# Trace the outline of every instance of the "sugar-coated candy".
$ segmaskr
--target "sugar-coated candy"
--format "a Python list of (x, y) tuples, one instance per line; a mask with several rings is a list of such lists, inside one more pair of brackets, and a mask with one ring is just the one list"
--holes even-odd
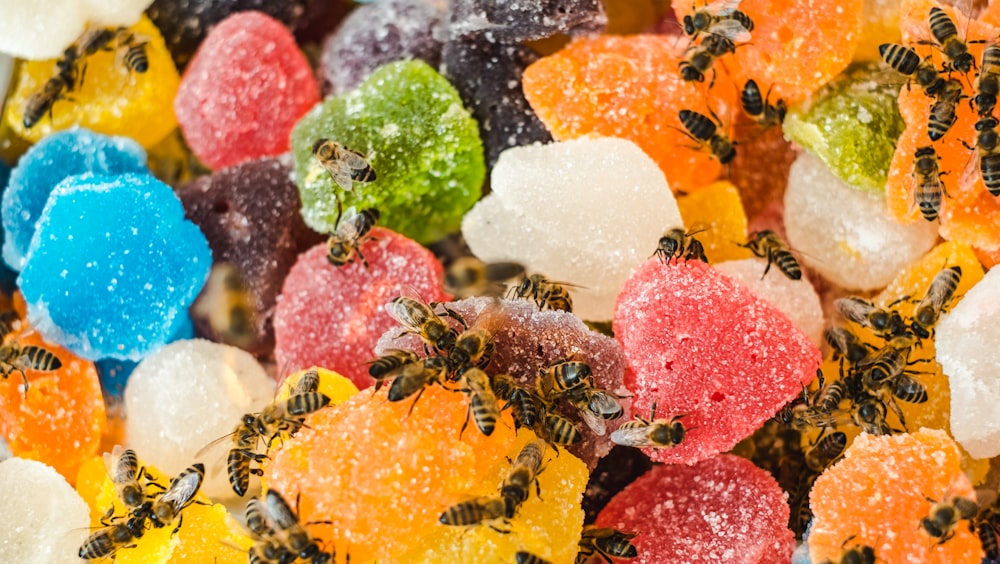
[[(365, 208), (377, 207), (381, 213), (380, 224), (423, 243), (432, 242), (458, 229), (462, 216), (479, 198), (485, 171), (482, 148), (475, 121), (463, 107), (456, 91), (446, 80), (422, 61), (401, 61), (382, 66), (357, 89), (345, 95), (329, 98), (310, 111), (296, 126), (292, 134), (297, 179), (303, 204), (302, 213), (307, 225), (320, 232), (333, 232), (338, 215), (338, 198), (347, 207)], [(312, 153), (314, 142), (322, 138), (330, 139), (365, 156), (378, 177), (371, 183), (354, 182), (351, 190), (340, 187)]]
[[(751, 138), (740, 142), (736, 156), (730, 164), (730, 181), (740, 188), (740, 195), (747, 217), (752, 219), (758, 216), (776, 202), (779, 203), (786, 187), (790, 168), (798, 153), (784, 136), (781, 128), (773, 127), (760, 132), (751, 134)], [(737, 132), (741, 122), (737, 122)]]
[(215, 27), (207, 36), (185, 72), (173, 106), (187, 142), (196, 156), (210, 168), (222, 168), (261, 157), (277, 155), (289, 151), (289, 134), (300, 117), (319, 101), (319, 91), (309, 63), (299, 50), (290, 31), (278, 21), (257, 11), (235, 13)]
[(383, 64), (404, 59), (420, 59), (436, 69), (441, 61), (441, 37), (448, 4), (442, 0), (380, 0), (357, 8), (346, 17), (337, 29), (324, 40), (320, 64), (317, 74), (322, 78), (324, 94), (341, 95), (357, 87), (376, 69)]
[[(38, 120), (31, 128), (24, 127), (25, 112), (29, 97), (41, 91), (44, 85), (58, 73), (57, 60), (30, 61), (22, 65), (15, 91), (7, 100), (4, 122), (17, 136), (31, 142), (37, 142), (53, 132), (78, 125), (103, 134), (128, 136), (146, 148), (156, 144), (176, 128), (177, 122), (173, 112), (163, 111), (172, 104), (180, 79), (158, 29), (144, 16), (121, 37), (112, 41), (116, 48), (98, 51), (77, 63), (77, 67), (86, 64), (86, 72), (76, 78), (71, 92), (62, 91), (62, 97), (56, 100), (49, 111), (37, 116)], [(124, 50), (128, 48), (121, 38), (130, 36), (144, 39), (143, 50), (147, 60), (147, 70), (141, 73), (130, 69), (124, 62)]]
[(21, 270), (38, 220), (53, 188), (67, 177), (80, 174), (113, 175), (127, 172), (146, 173), (146, 152), (130, 138), (101, 135), (82, 128), (73, 128), (66, 131), (54, 133), (33, 146), (20, 160), (11, 175), (10, 184), (3, 194), (2, 205), (3, 230), (5, 234), (3, 253), (4, 262), (16, 270)]
[(40, 217), (19, 281), (28, 307), (28, 320), (48, 339), (92, 360), (108, 357), (137, 360), (167, 342), (187, 319), (186, 311), (205, 282), (212, 259), (208, 245), (199, 228), (184, 218), (181, 203), (170, 187), (147, 175), (130, 173), (117, 176), (77, 176), (66, 179), (54, 189)]
[(905, 125), (895, 103), (900, 86), (890, 83), (880, 83), (873, 73), (876, 66), (871, 64), (853, 67), (801, 104), (791, 109), (783, 124), (784, 133), (793, 141), (810, 151), (827, 165), (831, 171), (851, 186), (875, 193), (881, 193), (885, 188), (889, 166), (899, 137)]
[(839, 556), (844, 546), (869, 545), (880, 562), (979, 562), (983, 555), (978, 540), (965, 523), (960, 523), (954, 530), (954, 537), (942, 543), (929, 536), (921, 524), (935, 502), (958, 496), (975, 500), (975, 495), (967, 477), (961, 471), (957, 445), (942, 431), (923, 429), (914, 433), (882, 436), (860, 434), (847, 449), (843, 459), (818, 477), (810, 494), (814, 521), (808, 541), (814, 563)]
[[(258, 411), (273, 398), (274, 384), (261, 365), (248, 353), (237, 348), (199, 339), (172, 342), (142, 361), (131, 374), (125, 391), (126, 427), (126, 442), (147, 460), (168, 474), (175, 475), (191, 463), (206, 445), (232, 432), (244, 414)], [(230, 498), (234, 495), (229, 485), (226, 470), (226, 454), (233, 443), (225, 441), (216, 448), (211, 448), (202, 453), (206, 474), (202, 491), (214, 499)]]
[(18, 458), (12, 458), (0, 462), (0, 486), (5, 494), (0, 497), (0, 515), (4, 515), (6, 524), (0, 530), (0, 561), (30, 564), (42, 564), (77, 561), (77, 551), (81, 542), (87, 537), (90, 520), (87, 504), (56, 471), (40, 462)]
[(732, 260), (744, 259), (752, 256), (749, 250), (733, 243), (742, 240), (747, 232), (747, 218), (742, 205), (739, 191), (734, 184), (726, 181), (719, 181), (692, 193), (677, 196), (677, 204), (684, 222), (688, 227), (688, 232), (702, 244), (707, 257), (712, 264)]
[[(139, 363), (138, 361), (126, 360), (111, 358), (99, 359), (94, 363), (99, 376), (101, 388), (106, 398), (116, 401), (122, 399), (126, 385), (131, 374)], [(186, 322), (179, 327), (177, 333), (171, 337), (170, 342), (195, 338), (195, 331), (193, 323), (189, 316)]]
[(653, 403), (657, 405), (654, 419), (684, 415), (682, 422), (689, 432), (681, 444), (668, 448), (646, 449), (654, 461), (692, 464), (729, 449), (773, 415), (811, 381), (821, 361), (820, 351), (810, 342), (808, 336), (775, 307), (744, 286), (699, 261), (681, 261), (664, 264), (652, 258), (635, 269), (618, 298), (613, 325), (615, 337), (621, 344), (627, 360), (626, 387), (633, 393), (632, 413), (648, 419)]
[(636, 144), (622, 139), (592, 138), (539, 146), (515, 147), (504, 152), (491, 173), (492, 193), (476, 204), (463, 221), (463, 234), (474, 254), (486, 261), (514, 260), (523, 263), (529, 271), (542, 273), (550, 280), (570, 283), (580, 287), (570, 288), (575, 312), (584, 319), (607, 320), (612, 317), (615, 297), (632, 269), (652, 254), (665, 229), (683, 225), (676, 203), (660, 169)]
[(391, 328), (398, 326), (385, 310), (385, 305), (408, 288), (427, 301), (443, 301), (443, 269), (431, 253), (413, 241), (386, 229), (377, 227), (370, 232), (372, 239), (362, 244), (361, 250), (368, 264), (367, 268), (360, 260), (342, 267), (332, 266), (327, 257), (327, 245), (320, 244), (300, 255), (286, 277), (274, 312), (275, 352), (277, 364), (295, 369), (318, 365), (332, 369), (348, 377), (361, 389), (373, 384), (365, 363), (373, 359), (373, 349), (380, 336)]
[(888, 42), (900, 43), (901, 39), (900, 30), (900, 3), (896, 0), (862, 0), (862, 33), (854, 55), (854, 61), (878, 61), (880, 57), (878, 46)]
[(488, 0), (451, 0), (451, 20), (448, 33), (451, 38), (474, 38), (491, 42), (511, 44), (548, 37), (561, 33), (580, 34), (596, 33), (602, 31), (608, 23), (601, 0), (513, 0), (505, 2), (495, 2)]
[(786, 527), (789, 511), (784, 494), (772, 477), (745, 459), (724, 454), (695, 464), (655, 466), (613, 498), (598, 517), (596, 525), (638, 534), (631, 541), (639, 553), (631, 562), (642, 564), (669, 562), (710, 562), (771, 563), (788, 561), (795, 545), (793, 533)]
[(104, 2), (97, 0), (13, 0), (4, 4), (4, 16), (0, 21), (0, 51), (25, 59), (43, 59), (56, 57), (84, 31), (88, 22), (108, 26), (127, 26), (135, 24), (152, 0), (125, 0), (114, 2)]
[[(0, 261), (0, 291), (5, 294), (12, 295), (16, 288), (16, 282), (17, 272), (13, 270), (7, 265), (5, 261)], [(0, 201), (10, 186), (9, 181), (11, 169), (0, 159)], [(0, 219), (0, 250), (9, 236), (11, 235), (7, 235), (6, 230), (2, 225), (2, 219)], [(2, 218), (2, 212), (0, 212), (0, 218)]]
[(835, 175), (814, 155), (803, 151), (793, 165), (784, 199), (787, 239), (793, 249), (798, 252), (801, 260), (832, 282), (848, 289), (871, 290), (885, 286), (899, 270), (927, 252), (934, 244), (937, 234), (936, 226), (927, 222), (910, 225), (899, 225), (886, 217), (884, 198), (856, 190)]
[[(292, 166), (290, 157), (256, 159), (204, 176), (180, 189), (178, 193), (187, 215), (205, 234), (216, 264), (227, 263), (233, 267), (250, 297), (252, 331), (245, 338), (226, 341), (257, 354), (268, 354), (274, 347), (272, 320), (276, 298), (280, 292), (282, 283), (298, 254), (320, 242), (322, 237), (305, 226), (299, 211), (301, 206), (297, 186), (291, 178)], [(192, 312), (200, 335), (215, 339), (228, 334), (230, 322), (237, 322), (224, 314), (220, 323), (214, 320), (240, 297), (231, 293), (242, 291), (239, 287), (223, 287), (213, 294), (206, 288), (195, 302)]]

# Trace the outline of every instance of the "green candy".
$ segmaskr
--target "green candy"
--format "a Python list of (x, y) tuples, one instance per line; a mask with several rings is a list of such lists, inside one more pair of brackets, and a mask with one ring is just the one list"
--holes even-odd
[[(307, 226), (325, 234), (334, 230), (338, 214), (338, 197), (342, 200), (344, 209), (376, 207), (380, 213), (379, 224), (423, 243), (431, 243), (460, 228), (462, 217), (480, 197), (486, 171), (477, 123), (463, 106), (458, 94), (448, 81), (422, 61), (402, 61), (382, 66), (354, 91), (322, 101), (296, 124), (291, 137), (297, 181), (303, 206), (302, 214)], [(354, 182), (351, 191), (342, 188), (312, 154), (313, 143), (319, 138), (328, 138), (367, 157), (378, 178), (370, 183)]]
[(785, 136), (816, 155), (839, 177), (856, 188), (873, 193), (884, 193), (888, 172), (897, 141), (905, 125), (896, 105), (900, 84), (890, 84), (878, 78), (878, 68), (873, 64), (853, 66), (809, 99), (790, 110), (783, 125)]

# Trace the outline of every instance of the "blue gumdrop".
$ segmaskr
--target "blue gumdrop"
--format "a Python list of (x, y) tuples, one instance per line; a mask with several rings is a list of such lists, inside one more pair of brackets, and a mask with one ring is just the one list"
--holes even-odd
[(67, 177), (87, 173), (98, 175), (113, 175), (130, 172), (147, 173), (146, 154), (140, 145), (128, 138), (107, 136), (80, 128), (74, 128), (48, 136), (28, 150), (21, 158), (11, 175), (10, 183), (2, 198), (2, 223), (6, 236), (2, 249), (3, 259), (12, 268), (18, 271), (23, 269), (26, 254), (39, 218), (53, 188)]
[[(94, 362), (105, 397), (109, 397), (119, 401), (123, 400), (123, 394), (129, 378), (140, 362), (111, 358), (105, 358)], [(169, 339), (169, 342), (194, 338), (194, 327), (190, 317), (186, 315), (185, 322), (179, 328), (177, 333)]]
[(169, 186), (146, 174), (125, 174), (117, 176), (81, 175), (67, 178), (53, 190), (28, 249), (26, 265), (18, 280), (28, 308), (28, 320), (46, 338), (89, 360), (106, 358), (137, 360), (165, 345), (188, 320), (187, 311), (207, 279), (212, 259), (207, 240), (196, 225), (185, 219), (181, 202)]

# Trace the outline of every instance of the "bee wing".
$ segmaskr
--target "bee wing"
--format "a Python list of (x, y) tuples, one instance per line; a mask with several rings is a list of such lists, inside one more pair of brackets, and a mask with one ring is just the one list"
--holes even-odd
[(726, 16), (735, 12), (738, 8), (742, 0), (715, 0), (705, 6), (705, 10), (712, 14), (719, 16)]
[(362, 170), (366, 169), (370, 166), (366, 157), (360, 153), (351, 149), (344, 147), (339, 156), (348, 169), (353, 170)]
[(504, 311), (504, 305), (502, 301), (498, 299), (494, 299), (482, 308), (470, 328), (482, 329), (492, 336), (501, 330), (507, 322), (508, 318)]
[(270, 488), (266, 495), (266, 503), (267, 515), (278, 530), (286, 530), (299, 522), (298, 518), (283, 497), (274, 490)]
[(601, 417), (585, 407), (578, 410), (584, 423), (596, 434), (603, 437), (607, 431), (605, 420)]
[[(112, 453), (104, 453), (104, 461), (108, 474), (114, 484), (123, 484), (133, 482), (137, 480), (137, 473), (138, 469), (135, 463), (136, 460), (134, 451), (128, 450), (117, 444), (113, 448)], [(122, 458), (127, 452), (130, 453), (128, 457)]]
[(301, 375), (294, 388), (292, 391), (291, 395), (299, 395), (318, 391), (320, 380), (318, 372), (312, 369)]
[(484, 264), (486, 279), (493, 282), (503, 282), (522, 275), (525, 271), (524, 265), (516, 262), (497, 262), (493, 263), (488, 263)]
[(653, 446), (648, 437), (649, 426), (641, 425), (643, 426), (626, 427), (622, 427), (612, 432), (609, 438), (613, 443), (625, 446), (640, 447), (649, 447)]
[(734, 19), (724, 19), (715, 23), (708, 29), (708, 33), (722, 36), (736, 43), (745, 43), (750, 41), (751, 37), (751, 33), (738, 21)]
[(196, 494), (200, 488), (204, 475), (204, 467), (198, 463), (189, 467), (174, 479), (168, 488), (156, 501), (171, 504), (176, 508), (180, 508), (186, 505)]
[(589, 400), (589, 404), (592, 411), (605, 419), (616, 419), (622, 416), (624, 412), (621, 404), (615, 396), (603, 390), (594, 390), (590, 395)]
[(336, 226), (336, 233), (339, 237), (350, 240), (356, 239), (359, 235), (359, 228), (360, 222), (363, 222), (363, 218), (356, 208), (352, 206), (345, 211), (343, 216)]
[[(426, 315), (433, 314), (433, 312), (428, 304), (416, 289), (409, 285), (403, 285), (400, 291), (399, 297), (393, 300), (385, 306), (386, 312), (404, 327), (411, 328), (419, 327), (423, 321), (420, 317)], [(416, 304), (407, 304), (405, 300), (410, 300)]]

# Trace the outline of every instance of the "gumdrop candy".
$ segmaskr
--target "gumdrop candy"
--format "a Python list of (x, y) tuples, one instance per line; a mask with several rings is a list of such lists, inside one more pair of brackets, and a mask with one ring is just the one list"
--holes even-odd
[(230, 435), (244, 414), (258, 411), (273, 399), (274, 384), (262, 366), (248, 353), (237, 348), (198, 339), (171, 343), (145, 359), (133, 372), (125, 390), (126, 442), (150, 463), (173, 475), (181, 471), (201, 454), (206, 468), (206, 473), (202, 491), (214, 499), (234, 498), (226, 473), (226, 455), (233, 442), (227, 441), (201, 452), (212, 441)]
[(854, 55), (854, 61), (879, 61), (879, 45), (889, 42), (900, 43), (901, 39), (900, 26), (900, 3), (895, 0), (863, 0), (862, 7), (862, 33)]
[(794, 535), (786, 526), (789, 510), (784, 494), (774, 479), (745, 459), (731, 455), (720, 455), (693, 465), (677, 465), (655, 466), (613, 498), (597, 518), (596, 525), (636, 534), (631, 541), (639, 553), (631, 562), (642, 564), (662, 562), (715, 562), (766, 563), (788, 561), (795, 546)]
[[(668, 228), (683, 225), (676, 203), (660, 169), (634, 143), (620, 139), (595, 137), (541, 146), (516, 147), (504, 152), (491, 173), (491, 192), (467, 214), (462, 226), (463, 234), (474, 254), (486, 261), (517, 261), (533, 272), (542, 272), (548, 279), (580, 286), (570, 289), (576, 314), (585, 319), (607, 320), (612, 317), (614, 300), (630, 271), (654, 253), (659, 239)], [(586, 226), (586, 236), (579, 230)]]
[(820, 351), (799, 328), (780, 311), (742, 285), (699, 261), (681, 261), (665, 264), (654, 258), (638, 266), (618, 296), (613, 326), (615, 337), (621, 344), (627, 360), (626, 387), (633, 393), (632, 412), (646, 419), (656, 403), (656, 418), (684, 415), (683, 425), (689, 429), (686, 437), (678, 446), (646, 450), (654, 461), (691, 464), (732, 448), (810, 383), (821, 360)]
[(742, 240), (747, 232), (747, 218), (742, 205), (739, 191), (731, 182), (719, 181), (695, 192), (677, 197), (677, 204), (681, 215), (691, 234), (703, 245), (705, 253), (712, 264), (728, 261), (748, 258), (752, 256), (749, 250), (732, 243)]
[(367, 267), (359, 261), (338, 268), (329, 263), (326, 244), (320, 244), (300, 255), (286, 277), (274, 312), (275, 354), (277, 364), (294, 370), (315, 365), (326, 367), (346, 376), (362, 389), (375, 383), (367, 373), (366, 363), (374, 358), (373, 349), (380, 336), (397, 324), (385, 310), (385, 305), (409, 287), (427, 301), (443, 301), (448, 298), (443, 292), (443, 269), (431, 253), (413, 241), (386, 229), (376, 227), (370, 233), (372, 238), (360, 247), (368, 263)]
[(440, 0), (381, 0), (357, 8), (346, 17), (336, 31), (324, 40), (318, 73), (323, 82), (323, 91), (328, 95), (341, 95), (357, 87), (376, 69), (384, 64), (405, 59), (420, 59), (435, 69), (440, 65), (442, 44), (440, 38), (446, 14), (446, 4)]
[(842, 459), (817, 478), (810, 495), (812, 509), (815, 515), (808, 541), (813, 562), (840, 556), (843, 545), (866, 545), (873, 548), (877, 559), (888, 562), (978, 562), (983, 556), (978, 540), (965, 524), (956, 526), (954, 538), (942, 543), (930, 537), (920, 524), (936, 501), (955, 496), (976, 499), (972, 487), (960, 467), (958, 446), (942, 431), (923, 429), (915, 433), (878, 436), (861, 433), (847, 449)]
[[(105, 358), (95, 362), (101, 385), (106, 401), (113, 404), (123, 399), (123, 395), (129, 378), (140, 362), (110, 358)], [(194, 326), (189, 316), (186, 322), (181, 325), (176, 334), (171, 337), (170, 342), (195, 338)]]
[(300, 117), (319, 101), (319, 91), (309, 63), (299, 50), (291, 33), (279, 22), (259, 12), (242, 12), (231, 16), (215, 27), (205, 40), (184, 74), (174, 104), (178, 122), (191, 149), (200, 160), (211, 168), (222, 168), (260, 157), (279, 155), (290, 149), (289, 133)]
[(183, 217), (183, 207), (171, 188), (148, 175), (125, 174), (115, 177), (79, 176), (66, 179), (54, 189), (38, 222), (19, 281), (28, 307), (28, 319), (45, 337), (88, 359), (112, 358), (137, 360), (164, 344), (187, 319), (186, 311), (205, 282), (211, 262), (210, 249), (199, 229)]
[(601, 0), (549, 0), (498, 2), (486, 0), (453, 0), (451, 7), (451, 21), (447, 32), (451, 38), (473, 38), (478, 40), (508, 44), (540, 39), (562, 33), (585, 34), (602, 32), (607, 24), (607, 18)]
[[(240, 342), (228, 342), (257, 354), (267, 355), (274, 347), (274, 338), (272, 321), (276, 299), (287, 274), (298, 255), (322, 240), (322, 236), (306, 227), (299, 212), (301, 206), (297, 187), (291, 178), (292, 166), (290, 157), (255, 160), (215, 172), (183, 187), (178, 192), (188, 218), (199, 226), (207, 239), (216, 263), (228, 263), (236, 270), (250, 299), (253, 330)], [(233, 320), (226, 315), (223, 323), (213, 322), (213, 314), (241, 297), (230, 292), (240, 292), (238, 287), (220, 288), (221, 294), (210, 294), (206, 288), (195, 302), (192, 311), (199, 335), (218, 340)]]
[(133, 71), (123, 62), (126, 45), (116, 40), (112, 49), (100, 50), (76, 65), (86, 64), (86, 73), (80, 67), (72, 92), (63, 92), (63, 98), (55, 101), (50, 111), (38, 116), (38, 121), (26, 129), (24, 122), (26, 105), (29, 97), (41, 91), (45, 83), (57, 73), (56, 60), (32, 61), (23, 65), (14, 92), (8, 97), (4, 116), (5, 124), (19, 137), (35, 143), (53, 132), (78, 125), (102, 134), (128, 136), (146, 148), (156, 144), (176, 128), (177, 123), (173, 111), (167, 111), (175, 97), (180, 79), (158, 30), (146, 17), (127, 30), (131, 36), (145, 41), (144, 48), (148, 69), (144, 72)]
[(108, 26), (128, 26), (136, 23), (152, 0), (126, 0), (119, 2), (64, 0), (50, 0), (40, 1), (22, 0), (5, 3), (4, 17), (0, 22), (0, 51), (20, 58), (36, 60), (56, 57), (85, 31), (86, 22)]
[[(739, 188), (742, 202), (747, 217), (753, 219), (761, 214), (776, 202), (780, 203), (787, 185), (790, 168), (798, 153), (784, 135), (780, 128), (773, 127), (754, 134), (747, 140), (741, 140), (736, 156), (730, 164), (730, 181)], [(744, 122), (737, 121), (737, 128)]]
[(24, 267), (25, 257), (39, 218), (53, 188), (67, 177), (80, 174), (112, 175), (129, 172), (146, 173), (146, 153), (134, 140), (122, 137), (112, 137), (94, 133), (86, 129), (75, 128), (52, 134), (33, 146), (19, 161), (11, 176), (10, 184), (4, 193), (2, 201), (3, 228), (5, 235), (3, 251), (4, 261), (17, 271)]
[[(5, 262), (0, 262), (0, 292), (9, 295), (15, 292), (17, 272), (9, 268)], [(9, 181), (11, 170), (7, 165), (0, 160), (0, 200), (2, 200), (2, 196), (9, 188)], [(0, 250), (9, 236), (6, 231), (2, 226), (2, 220), (0, 220)]]
[[(308, 113), (296, 126), (292, 134), (297, 179), (303, 204), (302, 213), (307, 225), (320, 232), (333, 232), (338, 214), (338, 202), (361, 209), (376, 207), (381, 213), (380, 224), (423, 243), (432, 242), (458, 229), (463, 214), (478, 200), (485, 173), (482, 147), (475, 121), (463, 107), (456, 91), (445, 79), (421, 61), (404, 61), (383, 65), (357, 89), (345, 95), (327, 99)], [(354, 183), (351, 190), (340, 187), (313, 155), (313, 145), (320, 138), (330, 139), (365, 156), (378, 177), (367, 184)]]
[(67, 482), (63, 477), (50, 467), (40, 462), (18, 458), (12, 458), (0, 462), (0, 485), (5, 493), (0, 500), (0, 513), (11, 520), (0, 532), (0, 560), (7, 562), (18, 562), (28, 564), (40, 564), (77, 561), (77, 552), (80, 544), (87, 537), (90, 520), (87, 504)]

